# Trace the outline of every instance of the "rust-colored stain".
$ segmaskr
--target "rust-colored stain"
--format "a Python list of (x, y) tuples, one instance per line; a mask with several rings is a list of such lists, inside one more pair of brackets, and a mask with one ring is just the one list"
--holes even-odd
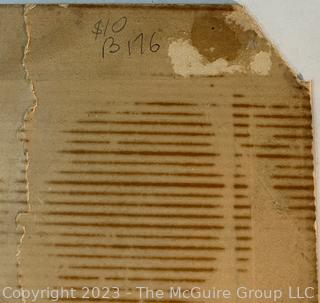
[(198, 49), (200, 54), (204, 56), (207, 60), (212, 61), (221, 58), (231, 61), (236, 59), (241, 48), (241, 43), (239, 39), (239, 35), (237, 33), (226, 21), (224, 16), (220, 14), (213, 14), (208, 13), (196, 16), (192, 27), (191, 34), (192, 45)]

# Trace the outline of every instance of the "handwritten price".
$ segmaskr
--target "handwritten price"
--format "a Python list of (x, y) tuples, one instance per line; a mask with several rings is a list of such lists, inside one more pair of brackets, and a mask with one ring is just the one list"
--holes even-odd
[(152, 35), (146, 35), (143, 31), (137, 35), (126, 41), (121, 41), (117, 34), (118, 34), (127, 28), (128, 18), (124, 16), (111, 23), (110, 17), (105, 22), (100, 20), (94, 24), (92, 31), (95, 40), (102, 41), (101, 50), (101, 57), (104, 58), (109, 54), (115, 54), (123, 50), (127, 52), (129, 56), (137, 53), (141, 55), (147, 52), (155, 53), (159, 51), (160, 47), (160, 44), (155, 42), (157, 32), (152, 32)]

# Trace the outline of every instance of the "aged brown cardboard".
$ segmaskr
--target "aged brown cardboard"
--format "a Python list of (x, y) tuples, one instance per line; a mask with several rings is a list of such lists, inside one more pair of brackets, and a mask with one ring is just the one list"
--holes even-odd
[[(282, 290), (277, 302), (317, 302), (316, 252), (315, 248), (312, 139), (310, 96), (308, 84), (299, 81), (242, 7), (235, 5), (205, 6), (5, 6), (0, 9), (2, 33), (1, 56), (2, 124), (3, 140), (2, 147), (3, 217), (1, 250), (4, 262), (0, 280), (2, 284), (25, 289), (76, 289), (78, 298), (62, 298), (58, 301), (86, 301), (95, 300), (123, 302), (142, 301), (211, 301), (207, 298), (169, 297), (172, 288), (209, 290), (213, 288), (232, 291), (231, 297), (218, 297), (219, 302), (266, 302), (274, 300), (275, 291)], [(273, 297), (240, 297), (239, 287), (273, 291)], [(165, 297), (141, 297), (136, 287), (164, 290)], [(94, 299), (93, 287), (105, 290)], [(80, 298), (86, 291), (87, 286), (90, 299)], [(301, 290), (301, 298), (293, 298), (297, 289)], [(51, 301), (41, 297), (40, 302)]]
[(0, 27), (2, 30), (0, 41), (0, 77), (1, 103), (0, 120), (1, 126), (0, 130), (2, 139), (1, 146), (0, 197), (0, 253), (1, 251), (0, 264), (1, 271), (0, 278), (0, 288), (7, 286), (18, 287), (17, 264), (17, 246), (22, 236), (21, 230), (17, 230), (16, 218), (19, 212), (27, 211), (27, 190), (26, 173), (27, 165), (26, 163), (27, 157), (24, 153), (22, 143), (26, 139), (21, 131), (23, 125), (24, 115), (28, 108), (33, 102), (33, 96), (25, 79), (25, 73), (22, 62), (26, 40), (24, 21), (23, 16), (24, 10), (22, 6), (0, 6), (0, 12), (1, 16), (0, 21)]

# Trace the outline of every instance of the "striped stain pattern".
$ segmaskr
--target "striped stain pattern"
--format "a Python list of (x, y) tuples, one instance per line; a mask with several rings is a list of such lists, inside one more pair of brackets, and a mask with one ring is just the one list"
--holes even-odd
[[(249, 189), (247, 172), (248, 168), (242, 163), (243, 153), (235, 151), (234, 156), (233, 192), (233, 208), (234, 230), (234, 237), (235, 263), (237, 267), (236, 269), (238, 273), (245, 273), (249, 270), (252, 246), (251, 247), (252, 237), (252, 229), (251, 222), (252, 218), (251, 211), (252, 206), (249, 200)], [(241, 146), (242, 143), (247, 141), (250, 136), (250, 124), (249, 115), (246, 109), (252, 107), (252, 104), (234, 103), (232, 104), (233, 112), (233, 132), (234, 140)], [(235, 95), (236, 100), (241, 95)]]
[[(273, 189), (278, 193), (286, 204), (286, 208), (295, 220), (304, 221), (305, 229), (314, 233), (313, 223), (315, 220), (315, 212), (314, 199), (312, 141), (312, 124), (311, 110), (309, 96), (293, 96), (294, 104), (274, 103), (271, 105), (263, 105), (251, 103), (243, 99), (234, 103), (233, 107), (238, 110), (233, 114), (235, 122), (235, 129), (239, 130), (240, 137), (243, 138), (239, 142), (245, 151), (270, 168), (271, 173), (270, 178)], [(250, 133), (244, 130), (250, 125), (255, 131), (255, 136), (250, 139)]]
[(50, 188), (45, 194), (50, 198), (45, 202), (47, 206), (41, 213), (40, 227), (48, 234), (48, 239), (42, 245), (50, 247), (51, 255), (61, 260), (62, 264), (67, 262), (67, 270), (58, 277), (61, 283), (88, 283), (101, 280), (121, 283), (133, 288), (138, 283), (165, 286), (178, 285), (191, 286), (195, 283), (202, 283), (219, 270), (218, 260), (225, 250), (221, 236), (224, 229), (223, 195), (225, 188), (222, 172), (215, 169), (216, 162), (220, 155), (216, 152), (212, 143), (215, 135), (210, 123), (199, 121), (206, 120), (197, 103), (183, 102), (137, 102), (129, 106), (121, 104), (112, 107), (111, 111), (88, 111), (86, 119), (78, 119), (73, 129), (62, 130), (68, 144), (57, 152), (67, 160), (70, 168), (57, 171), (57, 177), (46, 182)]
[[(164, 289), (173, 286), (180, 285), (185, 288), (217, 281), (226, 273), (232, 272), (232, 280), (251, 281), (259, 235), (256, 214), (261, 214), (265, 206), (274, 214), (273, 201), (262, 201), (265, 196), (256, 193), (264, 190), (272, 192), (272, 196), (290, 219), (297, 223), (298, 228), (312, 231), (314, 209), (312, 189), (311, 120), (307, 98), (294, 99), (292, 106), (274, 100), (267, 105), (261, 102), (258, 96), (251, 98), (239, 93), (230, 98), (231, 102), (208, 104), (192, 102), (106, 102), (105, 110), (94, 109), (76, 117), (75, 121), (60, 129), (59, 138), (64, 143), (56, 146), (55, 159), (59, 159), (51, 170), (50, 177), (45, 179), (41, 194), (43, 204), (34, 210), (36, 215), (35, 219), (39, 238), (33, 235), (41, 251), (47, 253), (55, 272), (54, 283), (66, 287), (82, 288), (80, 286), (117, 285), (127, 290), (134, 288), (137, 284)], [(217, 114), (226, 115), (220, 118), (227, 127), (221, 131), (214, 118)], [(263, 184), (258, 180), (261, 169)], [(309, 238), (314, 242), (314, 232)]]

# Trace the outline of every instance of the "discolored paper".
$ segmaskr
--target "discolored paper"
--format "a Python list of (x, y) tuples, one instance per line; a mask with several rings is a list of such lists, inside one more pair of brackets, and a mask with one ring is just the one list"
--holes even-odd
[[(120, 297), (113, 297), (114, 290), (100, 300), (120, 302), (161, 301), (192, 301), (209, 302), (213, 299), (170, 298), (170, 288), (231, 289), (233, 298), (219, 298), (218, 302), (267, 302), (273, 299), (237, 298), (237, 288), (283, 290), (283, 295), (277, 302), (317, 302), (316, 252), (311, 113), (309, 84), (298, 80), (271, 43), (266, 39), (254, 20), (239, 5), (181, 6), (55, 6), (2, 7), (1, 14), (12, 26), (12, 35), (1, 36), (1, 87), (5, 118), (1, 120), (3, 135), (1, 161), (4, 165), (1, 175), (7, 187), (17, 190), (23, 187), (23, 197), (4, 192), (1, 207), (9, 220), (1, 222), (7, 240), (1, 253), (8, 259), (0, 276), (1, 283), (16, 286), (25, 289), (77, 289), (79, 297), (59, 301), (90, 301), (81, 297), (87, 288), (119, 287)], [(136, 286), (164, 290), (165, 298), (140, 298)], [(296, 291), (299, 287), (304, 298), (289, 298), (290, 290)], [(0, 19), (3, 33), (9, 26)], [(312, 287), (314, 297), (306, 298), (308, 292)], [(21, 138), (15, 136), (18, 130)]]

